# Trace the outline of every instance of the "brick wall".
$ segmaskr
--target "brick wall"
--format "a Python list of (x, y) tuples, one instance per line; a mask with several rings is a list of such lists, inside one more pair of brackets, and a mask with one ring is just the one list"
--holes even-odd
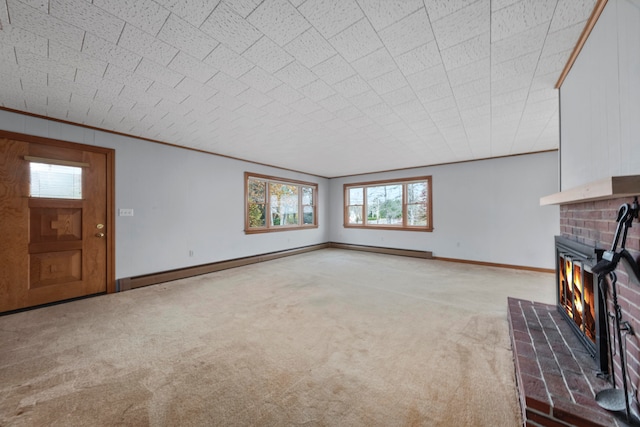
[[(560, 209), (560, 223), (562, 236), (589, 246), (604, 249), (610, 249), (614, 239), (618, 223), (616, 221), (619, 208), (624, 203), (632, 204), (633, 198), (619, 198), (607, 200), (563, 205)], [(640, 335), (640, 291), (640, 287), (630, 283), (629, 278), (623, 267), (619, 265), (616, 271), (618, 278), (618, 300), (622, 310), (622, 319), (629, 322), (638, 335), (627, 337), (625, 341), (627, 346), (628, 382), (631, 391), (639, 397), (637, 391), (640, 387)], [(629, 230), (626, 243), (626, 248), (633, 256), (640, 263), (640, 223), (636, 220)], [(617, 385), (621, 387), (621, 374), (619, 356), (614, 356)], [(621, 235), (618, 250), (621, 243)]]

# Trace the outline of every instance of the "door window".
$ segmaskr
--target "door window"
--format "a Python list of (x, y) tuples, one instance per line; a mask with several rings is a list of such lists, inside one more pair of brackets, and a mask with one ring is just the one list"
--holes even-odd
[(82, 168), (80, 167), (30, 162), (30, 197), (39, 198), (78, 199), (82, 199)]

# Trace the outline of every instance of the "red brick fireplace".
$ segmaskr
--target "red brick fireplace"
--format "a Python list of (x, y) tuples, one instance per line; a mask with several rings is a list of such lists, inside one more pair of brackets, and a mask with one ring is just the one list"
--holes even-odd
[[(607, 412), (596, 403), (595, 396), (599, 391), (612, 387), (612, 378), (603, 376), (602, 370), (569, 325), (567, 317), (560, 315), (559, 306), (509, 299), (509, 317), (516, 375), (525, 426), (626, 426), (625, 412)], [(609, 198), (589, 201), (575, 201), (582, 199), (590, 199), (589, 195), (580, 195), (573, 200), (541, 200), (542, 204), (560, 204), (560, 239), (590, 247), (600, 253), (611, 248), (618, 224), (617, 215), (621, 204), (631, 204), (634, 198), (626, 190), (623, 196), (611, 194)], [(615, 271), (617, 276), (618, 302), (621, 307), (622, 319), (629, 323), (633, 331), (640, 333), (640, 287), (631, 282), (626, 270), (620, 262)], [(637, 414), (640, 383), (640, 339), (639, 335), (624, 334), (622, 341), (626, 347), (627, 379), (632, 413)], [(625, 247), (636, 261), (640, 263), (640, 222), (636, 219), (628, 232)], [(619, 357), (614, 344), (613, 371), (617, 387), (622, 388), (622, 374)], [(613, 313), (612, 300), (608, 298), (607, 312)]]
[[(569, 239), (593, 247), (609, 249), (613, 243), (618, 223), (616, 221), (619, 207), (625, 203), (632, 203), (633, 199), (628, 197), (605, 200), (561, 205), (560, 210), (561, 235)], [(627, 271), (619, 264), (615, 272), (618, 279), (618, 301), (622, 309), (622, 316), (624, 320), (629, 322), (634, 331), (640, 331), (640, 287), (631, 283)], [(627, 349), (626, 354), (628, 369), (628, 383), (635, 400), (638, 398), (637, 393), (640, 386), (640, 344), (638, 336), (627, 335), (625, 340)], [(626, 248), (637, 261), (640, 257), (640, 224), (636, 219), (628, 232)], [(620, 384), (621, 375), (619, 357), (613, 357), (614, 366), (617, 383)], [(614, 312), (610, 305), (609, 311)]]

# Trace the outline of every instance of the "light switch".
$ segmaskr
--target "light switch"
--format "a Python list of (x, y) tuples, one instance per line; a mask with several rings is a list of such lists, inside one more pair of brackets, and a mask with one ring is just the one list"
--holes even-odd
[(134, 210), (132, 209), (126, 209), (122, 208), (120, 209), (119, 210), (119, 216), (134, 216)]

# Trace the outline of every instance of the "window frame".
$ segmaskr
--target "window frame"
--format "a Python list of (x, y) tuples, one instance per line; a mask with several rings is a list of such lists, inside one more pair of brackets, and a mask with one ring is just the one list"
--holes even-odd
[[(421, 176), (417, 177), (350, 183), (343, 184), (343, 228), (351, 228), (385, 230), (418, 231), (421, 232), (433, 232), (433, 226), (432, 187), (432, 176)], [(368, 211), (367, 188), (383, 186), (389, 186), (392, 185), (402, 185), (402, 224), (396, 225), (388, 225), (372, 224), (368, 223)], [(426, 216), (427, 224), (418, 226), (412, 225), (408, 225), (408, 206), (416, 203), (409, 203), (408, 198), (407, 185), (418, 182), (425, 182), (427, 191), (426, 206)], [(351, 224), (349, 221), (350, 206), (362, 206), (362, 224)], [(362, 189), (362, 204), (357, 204), (349, 205), (349, 189)]]
[[(245, 221), (244, 228), (245, 234), (255, 234), (262, 233), (286, 231), (318, 228), (318, 184), (314, 183), (260, 174), (244, 172), (244, 201)], [(297, 187), (298, 207), (297, 213), (298, 223), (289, 225), (272, 225), (271, 204), (270, 189), (272, 184), (279, 184)], [(251, 204), (249, 198), (249, 180), (252, 178), (259, 181), (265, 182), (265, 201), (264, 199), (265, 225), (258, 227), (250, 227), (250, 220), (249, 213)], [(313, 224), (304, 224), (304, 207), (312, 206), (313, 220)], [(303, 188), (312, 188), (312, 204), (303, 204), (303, 199), (304, 193)]]

